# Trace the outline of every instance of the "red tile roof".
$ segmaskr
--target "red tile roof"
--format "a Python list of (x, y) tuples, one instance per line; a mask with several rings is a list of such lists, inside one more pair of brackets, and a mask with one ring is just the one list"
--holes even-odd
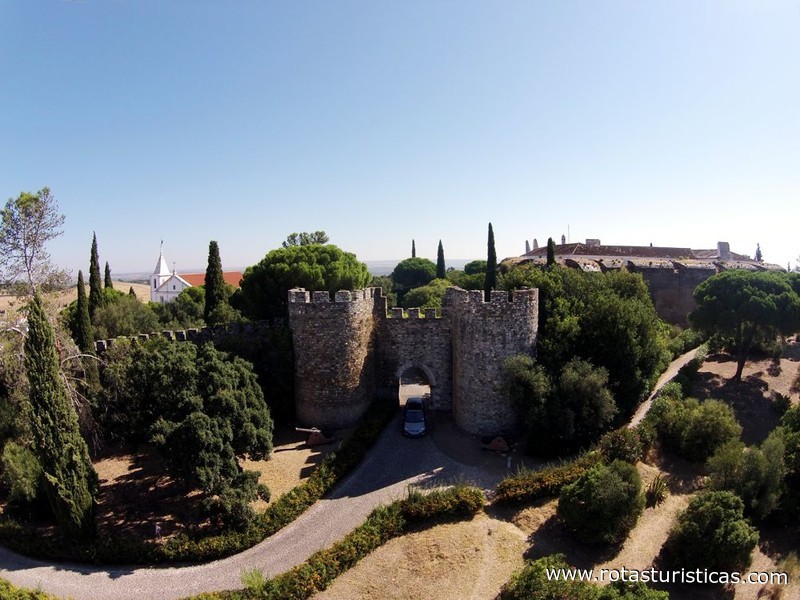
[[(196, 273), (182, 274), (184, 273), (178, 275), (192, 286), (203, 286), (205, 283), (205, 273)], [(229, 271), (227, 272), (223, 272), (223, 277), (226, 283), (235, 287), (238, 288), (243, 275), (242, 272), (236, 271)]]

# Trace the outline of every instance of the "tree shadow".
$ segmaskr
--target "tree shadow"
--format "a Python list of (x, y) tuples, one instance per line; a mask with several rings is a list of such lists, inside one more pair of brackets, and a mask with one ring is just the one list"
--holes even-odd
[(704, 372), (699, 372), (693, 388), (693, 395), (701, 400), (713, 398), (723, 401), (732, 408), (738, 421), (743, 428), (742, 437), (743, 441), (749, 445), (761, 443), (779, 423), (779, 417), (773, 407), (772, 400), (768, 395), (769, 385), (761, 378), (765, 373), (760, 371), (750, 375), (739, 382), (727, 380), (712, 373)]
[[(675, 567), (675, 563), (668, 547), (665, 543), (658, 555), (654, 560), (653, 567), (657, 574), (657, 579), (647, 585), (655, 589), (668, 592), (670, 598), (681, 599), (706, 600), (734, 600), (736, 590), (731, 586), (726, 586), (719, 584), (687, 583), (680, 580), (681, 576), (685, 578), (690, 569), (683, 570)], [(661, 579), (667, 579), (668, 573), (677, 579), (673, 582), (662, 582)]]
[(579, 541), (574, 533), (570, 532), (557, 515), (552, 515), (527, 538), (531, 545), (525, 553), (525, 559), (534, 560), (549, 555), (559, 553), (564, 555), (567, 562), (571, 565), (580, 569), (589, 569), (612, 559), (621, 551), (622, 544), (611, 545), (601, 544), (585, 544)]

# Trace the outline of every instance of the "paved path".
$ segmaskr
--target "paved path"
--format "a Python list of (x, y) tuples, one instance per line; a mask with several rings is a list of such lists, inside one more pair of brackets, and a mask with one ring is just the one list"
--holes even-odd
[[(17, 585), (79, 600), (172, 600), (211, 591), (241, 588), (241, 572), (255, 568), (262, 570), (267, 577), (279, 574), (305, 561), (311, 554), (332, 544), (360, 525), (375, 507), (403, 497), (410, 483), (432, 483), (466, 479), (487, 490), (494, 488), (502, 476), (502, 470), (481, 468), (461, 464), (440, 451), (429, 436), (421, 439), (406, 439), (400, 434), (399, 416), (383, 433), (362, 464), (326, 498), (318, 502), (291, 524), (252, 548), (236, 555), (206, 564), (184, 567), (102, 567), (68, 564), (54, 564), (24, 557), (0, 546), (0, 576)], [(672, 378), (696, 354), (693, 350), (676, 359), (658, 381), (656, 391)], [(638, 409), (631, 422), (638, 423), (650, 407), (655, 390), (650, 398)]]
[(269, 578), (305, 561), (311, 554), (332, 544), (360, 525), (375, 507), (403, 497), (410, 483), (446, 481), (458, 478), (466, 478), (487, 489), (495, 486), (500, 476), (492, 476), (477, 468), (463, 465), (441, 453), (429, 437), (418, 439), (406, 439), (400, 433), (398, 418), (383, 433), (363, 463), (325, 499), (318, 502), (291, 524), (254, 547), (231, 557), (201, 565), (169, 568), (125, 567), (102, 567), (67, 564), (52, 564), (24, 557), (0, 546), (0, 576), (17, 585), (79, 600), (106, 599), (110, 600), (135, 599), (171, 600), (209, 591), (241, 588), (241, 572), (254, 568), (261, 569)]

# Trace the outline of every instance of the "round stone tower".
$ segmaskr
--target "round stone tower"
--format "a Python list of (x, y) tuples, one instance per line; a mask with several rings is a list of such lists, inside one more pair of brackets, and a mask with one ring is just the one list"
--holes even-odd
[(289, 292), (289, 320), (293, 338), (295, 358), (295, 403), (298, 420), (305, 425), (333, 429), (349, 427), (358, 422), (374, 397), (373, 347), (377, 315), (386, 310), (385, 299), (380, 296), (380, 288), (369, 288), (364, 290), (336, 292), (333, 303), (327, 291), (309, 293), (303, 289), (294, 289)]
[(510, 300), (507, 291), (492, 291), (490, 302), (484, 302), (483, 292), (448, 288), (444, 303), (453, 325), (453, 411), (456, 423), (464, 431), (480, 435), (509, 434), (519, 430), (519, 418), (512, 401), (499, 391), (498, 384), (502, 381), (504, 360), (511, 355), (522, 353), (534, 356), (538, 324), (538, 289), (515, 290)]

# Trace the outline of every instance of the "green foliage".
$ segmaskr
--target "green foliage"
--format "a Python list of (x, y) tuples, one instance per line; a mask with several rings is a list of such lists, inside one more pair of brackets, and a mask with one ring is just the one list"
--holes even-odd
[(112, 302), (105, 302), (95, 309), (92, 319), (92, 324), (94, 331), (95, 339), (107, 339), (138, 334), (156, 332), (159, 328), (158, 317), (152, 308), (125, 294), (121, 294), (115, 290), (108, 290), (120, 295)]
[(283, 249), (284, 248), (317, 244), (326, 244), (330, 241), (328, 235), (323, 231), (317, 231), (313, 232), (308, 232), (294, 233), (290, 234), (282, 244)]
[(446, 275), (446, 267), (443, 248), (442, 242), (440, 239), (439, 242), (437, 252), (436, 277), (438, 279), (445, 279)]
[(525, 567), (514, 574), (509, 582), (504, 585), (499, 595), (499, 600), (669, 600), (668, 592), (652, 590), (643, 583), (618, 581), (604, 587), (581, 581), (579, 576), (565, 560), (564, 555), (558, 554), (543, 557), (527, 563)]
[(670, 330), (670, 335), (668, 343), (668, 348), (673, 359), (698, 346), (706, 341), (706, 335), (702, 332), (691, 328), (682, 330), (674, 325)]
[(736, 269), (723, 272), (713, 276), (699, 285), (693, 294), (698, 307), (689, 317), (693, 327), (721, 338), (736, 351), (737, 369), (733, 379), (739, 381), (744, 365), (755, 344), (770, 342), (779, 334), (790, 334), (800, 329), (800, 295), (794, 290), (786, 273), (774, 272), (749, 271)]
[[(484, 290), (485, 273), (482, 271), (475, 273), (469, 274), (464, 271), (456, 270), (451, 270), (446, 273), (446, 278), (451, 284), (467, 290)], [(485, 263), (485, 261), (480, 261), (481, 263)]]
[(440, 308), (446, 291), (450, 284), (446, 279), (434, 279), (427, 285), (411, 289), (403, 297), (402, 308)]
[(89, 285), (89, 304), (88, 306), (90, 317), (94, 318), (95, 312), (105, 304), (101, 282), (100, 273), (98, 247), (96, 235), (97, 234), (93, 233), (93, 239), (91, 247), (90, 258)]
[(32, 590), (16, 587), (9, 582), (3, 579), (0, 579), (0, 597), (4, 600), (58, 600), (57, 597), (53, 596), (37, 590)]
[(411, 256), (412, 258), (416, 258), (416, 252), (415, 241), (416, 240), (412, 239), (412, 243)]
[(220, 307), (227, 302), (228, 296), (224, 279), (218, 244), (215, 240), (209, 243), (209, 249), (207, 267), (205, 278), (205, 302), (203, 315), (206, 323), (211, 325), (225, 321), (216, 320), (221, 317)]
[(81, 351), (85, 353), (94, 351), (94, 343), (93, 330), (89, 315), (88, 303), (82, 271), (79, 270), (78, 274), (77, 289), (77, 298), (73, 333), (73, 338)]
[(659, 474), (651, 481), (645, 492), (646, 507), (653, 508), (661, 504), (665, 500), (668, 495), (668, 486), (666, 477)]
[(629, 463), (634, 464), (642, 458), (644, 449), (638, 430), (634, 428), (623, 427), (605, 434), (601, 437), (598, 446), (601, 453), (605, 461), (609, 463), (615, 460), (621, 460)]
[(598, 464), (579, 477), (576, 481), (563, 487), (559, 495), (558, 514), (566, 523), (585, 542), (614, 544), (622, 541), (634, 526), (644, 507), (645, 501), (641, 488), (641, 479), (634, 465), (621, 461), (615, 461), (608, 465)]
[(8, 489), (8, 500), (12, 503), (22, 504), (31, 503), (37, 496), (42, 486), (43, 480), (43, 471), (34, 454), (27, 448), (11, 440), (6, 443), (2, 453), (3, 481)]
[(782, 504), (785, 510), (791, 515), (796, 517), (800, 516), (800, 406), (796, 405), (788, 410), (781, 418), (781, 424), (780, 429), (784, 446), (784, 462), (786, 469), (786, 492)]
[(435, 278), (436, 272), (436, 265), (431, 261), (427, 259), (414, 257), (402, 261), (396, 265), (391, 275), (395, 285), (395, 290), (400, 295), (410, 289), (420, 287), (428, 284)]
[(503, 276), (501, 284), (504, 289), (537, 288), (539, 292), (539, 321), (537, 347), (538, 360), (551, 378), (555, 378), (572, 358), (579, 357), (607, 370), (609, 387), (613, 392), (620, 418), (629, 416), (653, 386), (659, 374), (669, 362), (669, 353), (666, 346), (666, 329), (657, 314), (640, 275), (628, 273), (586, 273), (571, 269), (544, 270), (527, 265), (513, 268)]
[(241, 359), (216, 350), (211, 344), (202, 345), (173, 343), (159, 338), (131, 348), (126, 355), (109, 354), (104, 375), (104, 401), (100, 404), (117, 420), (106, 424), (121, 438), (132, 442), (152, 440), (165, 458), (172, 475), (210, 495), (221, 494), (234, 487), (251, 499), (255, 499), (255, 483), (245, 488), (237, 484), (244, 484), (236, 457), (245, 453), (256, 459), (268, 456), (272, 449), (272, 420), (261, 390), (250, 365)]
[(98, 488), (97, 477), (90, 460), (87, 446), (79, 431), (78, 419), (62, 383), (52, 329), (43, 310), (41, 299), (37, 294), (29, 305), (28, 322), (28, 332), (25, 342), (25, 366), (30, 388), (30, 398), (34, 451), (43, 470), (45, 491), (58, 523), (69, 537), (81, 537), (89, 535), (94, 531), (93, 504)]
[(110, 266), (107, 260), (105, 264), (104, 279), (104, 289), (113, 289), (113, 283)]
[(554, 267), (556, 263), (555, 258), (555, 244), (552, 238), (548, 238), (547, 244), (546, 259), (546, 267), (550, 268)]
[(694, 398), (683, 399), (680, 387), (677, 383), (670, 383), (664, 388), (659, 396), (654, 400), (646, 420), (655, 426), (662, 442), (670, 449), (677, 452), (686, 459), (697, 462), (704, 462), (721, 446), (731, 440), (738, 438), (742, 430), (732, 409), (725, 403), (712, 399), (700, 403)]
[(594, 441), (611, 423), (617, 411), (616, 405), (608, 387), (608, 376), (605, 369), (595, 367), (586, 361), (576, 358), (566, 364), (556, 380), (552, 381), (544, 369), (526, 355), (508, 357), (504, 363), (504, 377), (501, 388), (512, 398), (524, 421), (529, 450), (544, 455), (564, 453), (584, 446)]
[(596, 453), (589, 453), (578, 458), (558, 465), (545, 467), (535, 471), (525, 471), (504, 479), (496, 486), (495, 502), (502, 504), (528, 504), (538, 499), (555, 496), (559, 493), (563, 486), (575, 481), (589, 469), (597, 464), (601, 457)]
[(359, 262), (354, 254), (348, 253), (333, 245), (310, 244), (277, 249), (270, 252), (256, 265), (247, 268), (243, 276), (240, 291), (236, 297), (240, 306), (236, 306), (250, 319), (262, 319), (287, 316), (288, 290), (299, 287), (314, 291), (326, 290), (332, 293), (339, 290), (351, 290), (363, 288), (370, 282), (371, 276), (365, 264)]
[(781, 431), (775, 431), (758, 447), (746, 448), (740, 440), (733, 440), (719, 447), (713, 456), (709, 458), (707, 465), (710, 477), (709, 489), (730, 491), (735, 493), (743, 500), (746, 512), (759, 520), (764, 519), (778, 507), (786, 470), (784, 462), (785, 449)]
[(464, 273), (468, 275), (482, 275), (486, 273), (488, 266), (487, 261), (481, 260), (475, 260), (468, 263), (464, 266)]
[[(198, 328), (207, 324), (204, 318), (205, 302), (205, 286), (193, 286), (183, 289), (172, 302), (160, 303), (151, 302), (146, 305), (156, 314), (160, 328), (168, 330)], [(226, 302), (217, 307), (217, 311), (228, 309), (232, 310)]]
[(464, 485), (458, 485), (450, 488), (434, 490), (426, 493), (416, 490), (410, 491), (408, 497), (400, 503), (402, 513), (409, 523), (429, 522), (434, 520), (438, 522), (460, 520), (471, 517), (482, 510), (485, 502), (485, 497), (479, 489)]
[(15, 199), (9, 199), (4, 208), (0, 212), (0, 281), (11, 282), (23, 281), (28, 293), (32, 294), (39, 284), (47, 289), (60, 289), (66, 282), (66, 274), (53, 266), (45, 249), (47, 243), (61, 234), (65, 216), (59, 214), (57, 203), (46, 186), (34, 194), (24, 191)]
[(489, 222), (488, 229), (487, 252), (486, 273), (484, 283), (485, 301), (489, 301), (491, 291), (497, 287), (497, 259), (495, 247), (495, 242), (492, 224)]
[(733, 493), (725, 491), (703, 492), (691, 500), (687, 509), (679, 515), (678, 522), (671, 532), (667, 543), (667, 547), (673, 562), (676, 566), (694, 570), (706, 568), (718, 571), (741, 571), (750, 564), (750, 555), (758, 540), (757, 530), (749, 525), (743, 516), (744, 505), (741, 499)]
[(390, 276), (373, 276), (369, 284), (369, 287), (380, 287), (384, 296), (387, 298), (387, 308), (392, 308), (397, 306), (397, 296), (394, 290), (394, 282)]

